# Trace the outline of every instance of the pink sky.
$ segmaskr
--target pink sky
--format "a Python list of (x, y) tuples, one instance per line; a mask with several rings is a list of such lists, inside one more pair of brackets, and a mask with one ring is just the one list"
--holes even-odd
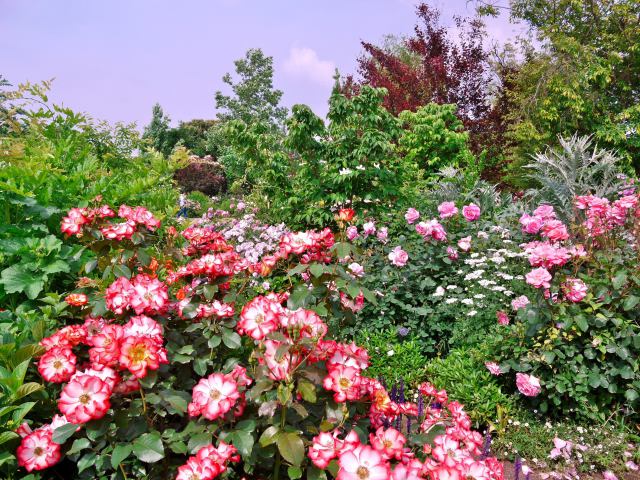
[[(152, 105), (158, 101), (174, 121), (215, 117), (214, 91), (223, 88), (222, 74), (233, 69), (233, 61), (242, 56), (247, 49), (258, 47), (275, 58), (275, 86), (285, 92), (283, 102), (287, 107), (297, 103), (309, 104), (317, 113), (324, 114), (335, 67), (345, 74), (354, 73), (361, 40), (379, 42), (385, 34), (410, 34), (416, 21), (413, 0), (325, 0), (318, 2), (307, 0), (186, 0), (181, 2), (165, 0), (0, 0), (0, 73), (14, 83), (55, 78), (52, 99), (102, 120), (148, 123)], [(428, 2), (441, 9), (443, 20), (449, 23), (453, 14), (473, 14), (473, 7), (464, 0), (440, 0)], [(517, 29), (502, 18), (488, 22), (490, 36), (500, 41), (513, 36)]]

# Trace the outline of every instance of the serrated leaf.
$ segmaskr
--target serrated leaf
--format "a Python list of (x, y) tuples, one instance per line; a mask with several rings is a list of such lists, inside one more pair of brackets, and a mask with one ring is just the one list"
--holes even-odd
[(77, 453), (84, 449), (88, 448), (92, 445), (91, 444), (90, 440), (86, 438), (78, 438), (80, 439), (76, 439), (67, 453), (68, 454), (72, 454)]

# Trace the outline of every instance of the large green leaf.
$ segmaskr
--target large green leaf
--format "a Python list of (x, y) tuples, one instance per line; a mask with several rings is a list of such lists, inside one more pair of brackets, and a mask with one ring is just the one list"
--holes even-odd
[(294, 466), (300, 466), (304, 458), (304, 444), (302, 439), (298, 433), (294, 432), (282, 432), (277, 436), (277, 440), (276, 442), (279, 450), (283, 458)]
[(24, 269), (19, 265), (14, 265), (7, 268), (0, 273), (0, 281), (4, 286), (6, 293), (25, 293), (29, 299), (35, 299), (42, 290), (43, 290), (44, 284), (43, 280), (29, 271)]
[(160, 434), (156, 432), (143, 434), (133, 442), (133, 453), (142, 461), (146, 463), (154, 463), (164, 458), (164, 449)]
[(128, 458), (131, 453), (133, 449), (133, 445), (129, 444), (119, 444), (115, 446), (111, 455), (111, 464), (114, 469), (127, 458)]

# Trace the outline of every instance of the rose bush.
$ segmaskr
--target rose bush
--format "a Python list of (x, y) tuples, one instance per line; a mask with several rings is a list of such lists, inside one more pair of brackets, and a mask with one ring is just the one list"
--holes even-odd
[(500, 361), (502, 373), (515, 369), (519, 376), (518, 387), (524, 395), (532, 396), (542, 411), (553, 410), (568, 413), (576, 411), (583, 415), (600, 415), (614, 405), (625, 406), (627, 415), (637, 411), (640, 404), (640, 326), (637, 306), (640, 302), (640, 277), (638, 267), (638, 242), (640, 231), (640, 213), (637, 194), (627, 191), (612, 201), (590, 195), (576, 197), (575, 202), (577, 223), (567, 226), (557, 219), (552, 207), (544, 205), (521, 217), (520, 223), (530, 242), (522, 245), (531, 269), (526, 275), (526, 281), (535, 291), (528, 292), (528, 300), (518, 304), (517, 320), (512, 327), (502, 330), (493, 346), (498, 352), (493, 361)]
[[(471, 422), (461, 405), (427, 383), (421, 385), (417, 403), (392, 398), (380, 382), (363, 374), (369, 362), (367, 352), (353, 343), (342, 343), (329, 339), (332, 327), (375, 298), (339, 260), (354, 255), (350, 244), (338, 241), (329, 229), (286, 234), (276, 252), (253, 263), (242, 257), (212, 228), (191, 226), (180, 234), (172, 227), (161, 230), (155, 217), (144, 208), (121, 206), (117, 211), (98, 205), (70, 211), (61, 228), (95, 253), (67, 301), (73, 311), (66, 324), (40, 342), (45, 351), (38, 360), (39, 371), (48, 384), (45, 402), (51, 410), (51, 422), (38, 426), (25, 423), (17, 430), (23, 438), (17, 450), (18, 464), (33, 473), (50, 467), (59, 476), (78, 478), (143, 478), (211, 479), (223, 474), (231, 478), (313, 478), (364, 479), (457, 478), (502, 479), (502, 466), (493, 458), (479, 455), (483, 437), (471, 430)], [(255, 278), (279, 275), (289, 279), (289, 290), (266, 292), (254, 287)]]

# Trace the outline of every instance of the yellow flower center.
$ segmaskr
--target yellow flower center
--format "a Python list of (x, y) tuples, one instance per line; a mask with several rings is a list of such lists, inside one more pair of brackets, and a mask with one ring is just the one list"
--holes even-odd
[(132, 361), (132, 362), (137, 363), (141, 362), (145, 360), (147, 356), (147, 350), (145, 345), (138, 345), (134, 347), (133, 347), (130, 352), (130, 357)]
[(369, 471), (366, 467), (362, 466), (359, 466), (356, 472), (358, 478), (363, 479), (367, 479), (369, 476)]
[(88, 404), (91, 398), (90, 395), (86, 394), (82, 394), (79, 398), (80, 403), (85, 404), (85, 405)]
[(344, 377), (340, 379), (339, 384), (342, 388), (349, 388), (351, 384), (350, 380)]
[(217, 400), (221, 397), (221, 393), (217, 390), (213, 389), (210, 393), (210, 398), (213, 400)]
[(62, 368), (62, 362), (59, 360), (55, 360), (53, 364), (53, 368), (57, 370)]
[(36, 447), (33, 452), (35, 456), (39, 456), (43, 454), (44, 453), (44, 449), (41, 447)]

